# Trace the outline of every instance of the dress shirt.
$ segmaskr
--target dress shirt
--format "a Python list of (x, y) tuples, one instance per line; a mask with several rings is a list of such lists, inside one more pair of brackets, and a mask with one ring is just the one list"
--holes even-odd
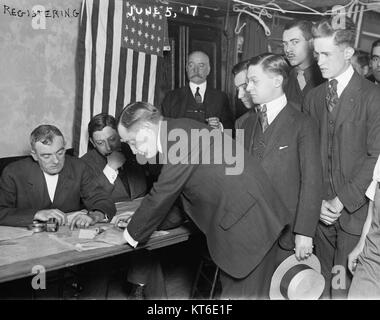
[(376, 190), (378, 186), (378, 183), (380, 183), (380, 155), (379, 157), (376, 164), (374, 169), (372, 181), (369, 186), (366, 192), (366, 196), (371, 200), (374, 201), (375, 195)]
[(337, 93), (339, 98), (351, 79), (354, 73), (354, 70), (352, 66), (350, 65), (347, 69), (346, 71), (345, 71), (340, 75), (334, 78), (328, 79), (329, 81), (333, 79), (335, 79), (338, 81), (337, 88)]
[(54, 200), (54, 197), (58, 180), (59, 174), (51, 175), (44, 172), (43, 172), (47, 186), (48, 192), (51, 202), (55, 201)]
[(199, 94), (201, 95), (202, 101), (203, 102), (204, 102), (205, 90), (206, 92), (207, 85), (207, 81), (206, 81), (201, 84), (196, 84), (192, 82), (189, 82), (189, 85), (192, 93), (195, 98), (195, 95), (197, 87), (199, 87)]
[(119, 172), (117, 171), (119, 170), (115, 170), (112, 168), (107, 164), (103, 170), (103, 172), (104, 174), (111, 184), (115, 184), (114, 183), (117, 178)]
[[(267, 112), (268, 124), (270, 125), (281, 111), (287, 104), (287, 99), (285, 93), (278, 98), (267, 103), (265, 103), (267, 110), (266, 114)], [(263, 106), (264, 104), (260, 105)]]

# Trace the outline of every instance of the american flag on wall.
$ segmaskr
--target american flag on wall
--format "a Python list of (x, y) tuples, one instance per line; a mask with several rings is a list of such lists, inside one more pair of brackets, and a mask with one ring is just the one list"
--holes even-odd
[(163, 53), (164, 46), (167, 41), (167, 20), (165, 14), (165, 9), (153, 0), (83, 0), (82, 4), (77, 55), (77, 95), (74, 126), (74, 135), (73, 142), (76, 155), (81, 156), (87, 152), (88, 140), (87, 126), (92, 116), (102, 112), (108, 113), (114, 116), (118, 116), (123, 107), (133, 101), (146, 101), (155, 105), (156, 85), (156, 79)]

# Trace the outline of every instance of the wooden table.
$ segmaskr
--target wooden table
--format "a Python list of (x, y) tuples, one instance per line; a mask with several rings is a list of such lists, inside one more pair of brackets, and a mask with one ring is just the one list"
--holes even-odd
[[(152, 238), (142, 245), (140, 245), (135, 249), (128, 245), (124, 245), (114, 246), (107, 248), (96, 249), (80, 252), (72, 250), (56, 254), (49, 255), (37, 258), (20, 261), (5, 265), (0, 266), (0, 283), (36, 275), (32, 273), (32, 268), (37, 265), (41, 265), (45, 268), (46, 272), (66, 268), (85, 263), (106, 258), (113, 256), (135, 251), (141, 249), (153, 250), (159, 248), (168, 246), (188, 240), (189, 236), (195, 231), (193, 227), (185, 223), (184, 225), (174, 229), (166, 230), (170, 233), (153, 238)], [(12, 240), (13, 242), (17, 242), (19, 240)]]

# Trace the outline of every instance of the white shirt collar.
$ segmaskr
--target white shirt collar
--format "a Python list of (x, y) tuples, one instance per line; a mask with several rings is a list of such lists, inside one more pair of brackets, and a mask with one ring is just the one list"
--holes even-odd
[(354, 70), (352, 66), (351, 65), (347, 68), (348, 69), (338, 76), (329, 80), (335, 79), (338, 81), (337, 88), (337, 92), (339, 98), (348, 84), (352, 77), (354, 73)]
[(197, 87), (199, 87), (199, 92), (202, 98), (202, 102), (203, 102), (205, 93), (207, 86), (207, 81), (204, 82), (200, 84), (196, 84), (190, 81), (189, 84), (191, 91), (194, 97), (196, 92)]
[(268, 124), (271, 124), (284, 107), (287, 105), (287, 99), (285, 94), (284, 94), (279, 97), (265, 104), (267, 108), (267, 112)]
[(43, 172), (47, 186), (48, 192), (51, 202), (53, 202), (57, 185), (59, 174), (52, 175), (46, 174), (48, 173)]
[(160, 140), (161, 138), (161, 130), (162, 122), (164, 121), (160, 120), (159, 121), (158, 128), (157, 143), (157, 148), (158, 152), (162, 153), (162, 145)]

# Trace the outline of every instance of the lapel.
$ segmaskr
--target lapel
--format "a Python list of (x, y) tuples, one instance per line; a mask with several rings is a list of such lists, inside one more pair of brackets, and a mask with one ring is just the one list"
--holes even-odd
[(275, 124), (274, 131), (271, 135), (266, 147), (263, 157), (264, 159), (281, 144), (282, 138), (287, 136), (287, 133), (291, 130), (293, 130), (293, 126), (294, 118), (292, 115), (292, 111), (289, 102), (277, 116), (275, 120), (277, 123)]
[(244, 136), (247, 142), (243, 144), (246, 145), (246, 150), (247, 150), (252, 154), (253, 154), (254, 136), (258, 122), (258, 116), (254, 106), (249, 112), (251, 113), (250, 117), (246, 120), (246, 125), (244, 129), (246, 130)]
[(51, 203), (47, 188), (46, 181), (42, 171), (38, 164), (32, 160), (33, 163), (30, 171), (27, 182), (30, 192), (28, 192), (28, 196), (31, 203), (40, 206), (44, 206)]
[(68, 157), (66, 157), (64, 166), (62, 170), (59, 175), (53, 202), (54, 207), (59, 207), (64, 206), (66, 201), (68, 201), (68, 197), (67, 199), (69, 189), (74, 185), (75, 178), (72, 166)]
[(209, 89), (209, 85), (207, 83), (207, 85), (203, 101), (203, 106), (205, 113), (205, 117), (208, 118), (214, 115), (208, 113), (210, 111), (213, 109), (212, 106), (215, 100), (213, 97), (214, 97), (213, 92)]
[[(361, 86), (361, 78), (355, 71), (354, 74), (346, 87), (343, 91), (340, 97), (339, 102), (339, 106), (338, 115), (336, 123), (334, 132), (336, 132), (339, 127), (344, 122), (348, 115), (352, 114), (352, 111), (357, 104), (356, 101), (360, 96)], [(327, 101), (326, 104), (327, 106)]]

